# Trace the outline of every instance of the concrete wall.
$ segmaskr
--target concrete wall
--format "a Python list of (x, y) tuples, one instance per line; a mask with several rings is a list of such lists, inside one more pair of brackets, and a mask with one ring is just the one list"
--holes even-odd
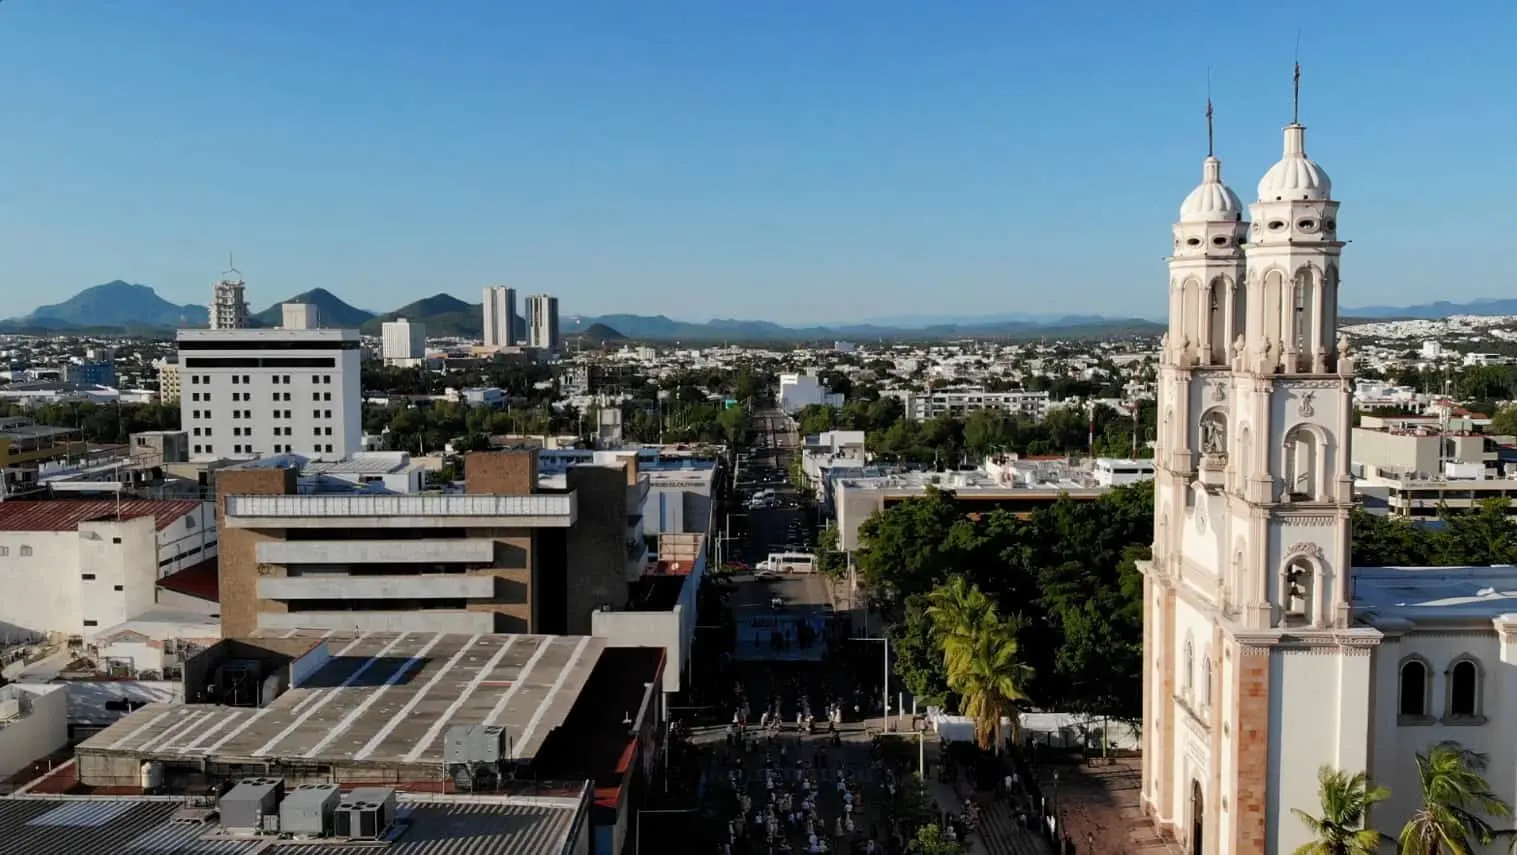
[(7, 592), (0, 600), (0, 636), (19, 640), (51, 633), (78, 634), (83, 631), (78, 598), (79, 584), (77, 533), (73, 531), (58, 532), (0, 532), (0, 547), (7, 553), (0, 557), (0, 590)]
[(592, 611), (590, 634), (605, 639), (609, 647), (659, 647), (664, 649), (667, 656), (662, 688), (665, 693), (677, 693), (681, 687), (681, 678), (689, 647), (683, 635), (684, 609), (679, 604), (672, 611)]
[(66, 692), (61, 686), (16, 684), (0, 688), (0, 699), (17, 698), (30, 705), (30, 714), (0, 724), (0, 779), (5, 779), (37, 760), (42, 759), (63, 748), (68, 743), (68, 722)]
[(572, 467), (566, 475), (568, 487), (580, 495), (580, 514), (567, 539), (567, 634), (583, 635), (591, 633), (592, 613), (602, 606), (618, 609), (625, 607), (628, 600), (626, 573), (628, 562), (626, 539), (628, 529), (626, 499), (628, 473), (622, 468), (588, 465)]
[(256, 588), (260, 570), (256, 557), (257, 544), (261, 541), (279, 539), (283, 532), (227, 527), (223, 523), (227, 495), (285, 495), (296, 493), (297, 473), (292, 469), (253, 469), (225, 470), (217, 474), (217, 527), (220, 532), (219, 555), (219, 580), (223, 636), (228, 637), (251, 635), (259, 626), (259, 611), (285, 612), (283, 603), (259, 601)]
[(77, 534), (80, 604), (83, 632), (86, 637), (94, 635), (98, 630), (115, 626), (153, 607), (158, 576), (158, 555), (155, 519), (149, 516), (118, 522), (86, 522), (79, 525)]

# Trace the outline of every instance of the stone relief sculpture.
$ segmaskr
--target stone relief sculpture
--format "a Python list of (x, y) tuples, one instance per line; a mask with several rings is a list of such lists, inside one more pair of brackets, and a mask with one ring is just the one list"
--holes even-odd
[(1200, 425), (1200, 431), (1201, 451), (1206, 454), (1226, 454), (1226, 430), (1225, 419), (1220, 413), (1210, 412), (1203, 416)]

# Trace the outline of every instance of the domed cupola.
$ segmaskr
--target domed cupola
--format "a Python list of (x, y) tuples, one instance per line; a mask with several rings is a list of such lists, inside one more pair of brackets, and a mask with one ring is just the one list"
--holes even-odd
[(1245, 208), (1236, 193), (1221, 180), (1221, 161), (1210, 154), (1203, 162), (1203, 181), (1185, 199), (1180, 207), (1179, 222), (1240, 222)]
[(1332, 186), (1329, 176), (1318, 164), (1307, 157), (1304, 142), (1305, 127), (1294, 121), (1284, 129), (1284, 150), (1282, 159), (1271, 167), (1258, 183), (1258, 197), (1260, 202), (1291, 201), (1326, 201), (1330, 199)]

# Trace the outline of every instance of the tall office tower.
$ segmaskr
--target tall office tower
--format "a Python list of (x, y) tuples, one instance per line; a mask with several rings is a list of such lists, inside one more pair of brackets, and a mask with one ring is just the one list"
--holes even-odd
[(420, 364), (425, 357), (426, 332), (424, 324), (401, 318), (382, 324), (382, 343), (381, 356), (385, 365), (400, 367), (413, 367)]
[(245, 297), (245, 284), (240, 273), (233, 266), (223, 273), (223, 278), (214, 286), (213, 297), (209, 311), (209, 325), (211, 329), (245, 329), (248, 325), (249, 310)]
[(544, 294), (529, 296), (526, 303), (527, 319), (528, 346), (553, 352), (559, 351), (560, 339), (558, 321), (558, 302), (556, 297)]
[(486, 346), (497, 347), (507, 347), (517, 343), (514, 334), (514, 321), (516, 314), (516, 293), (513, 288), (502, 286), (490, 286), (483, 289), (483, 341)]
[(177, 340), (180, 371), (181, 428), (188, 433), (192, 459), (233, 459), (285, 453), (326, 460), (341, 459), (361, 449), (361, 340), (358, 330), (324, 329), (199, 329), (178, 331)]

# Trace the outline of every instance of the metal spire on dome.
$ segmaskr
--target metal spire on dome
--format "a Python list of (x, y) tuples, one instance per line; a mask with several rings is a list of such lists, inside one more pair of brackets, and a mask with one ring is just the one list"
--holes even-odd
[(1211, 94), (1211, 69), (1208, 67), (1207, 82), (1207, 102), (1205, 115), (1207, 123), (1208, 153), (1208, 158), (1214, 157), (1214, 135), (1213, 116), (1214, 112)]
[(1292, 124), (1299, 124), (1299, 104), (1301, 73), (1301, 67), (1299, 59), (1301, 40), (1301, 33), (1298, 29), (1293, 75), (1293, 115)]

